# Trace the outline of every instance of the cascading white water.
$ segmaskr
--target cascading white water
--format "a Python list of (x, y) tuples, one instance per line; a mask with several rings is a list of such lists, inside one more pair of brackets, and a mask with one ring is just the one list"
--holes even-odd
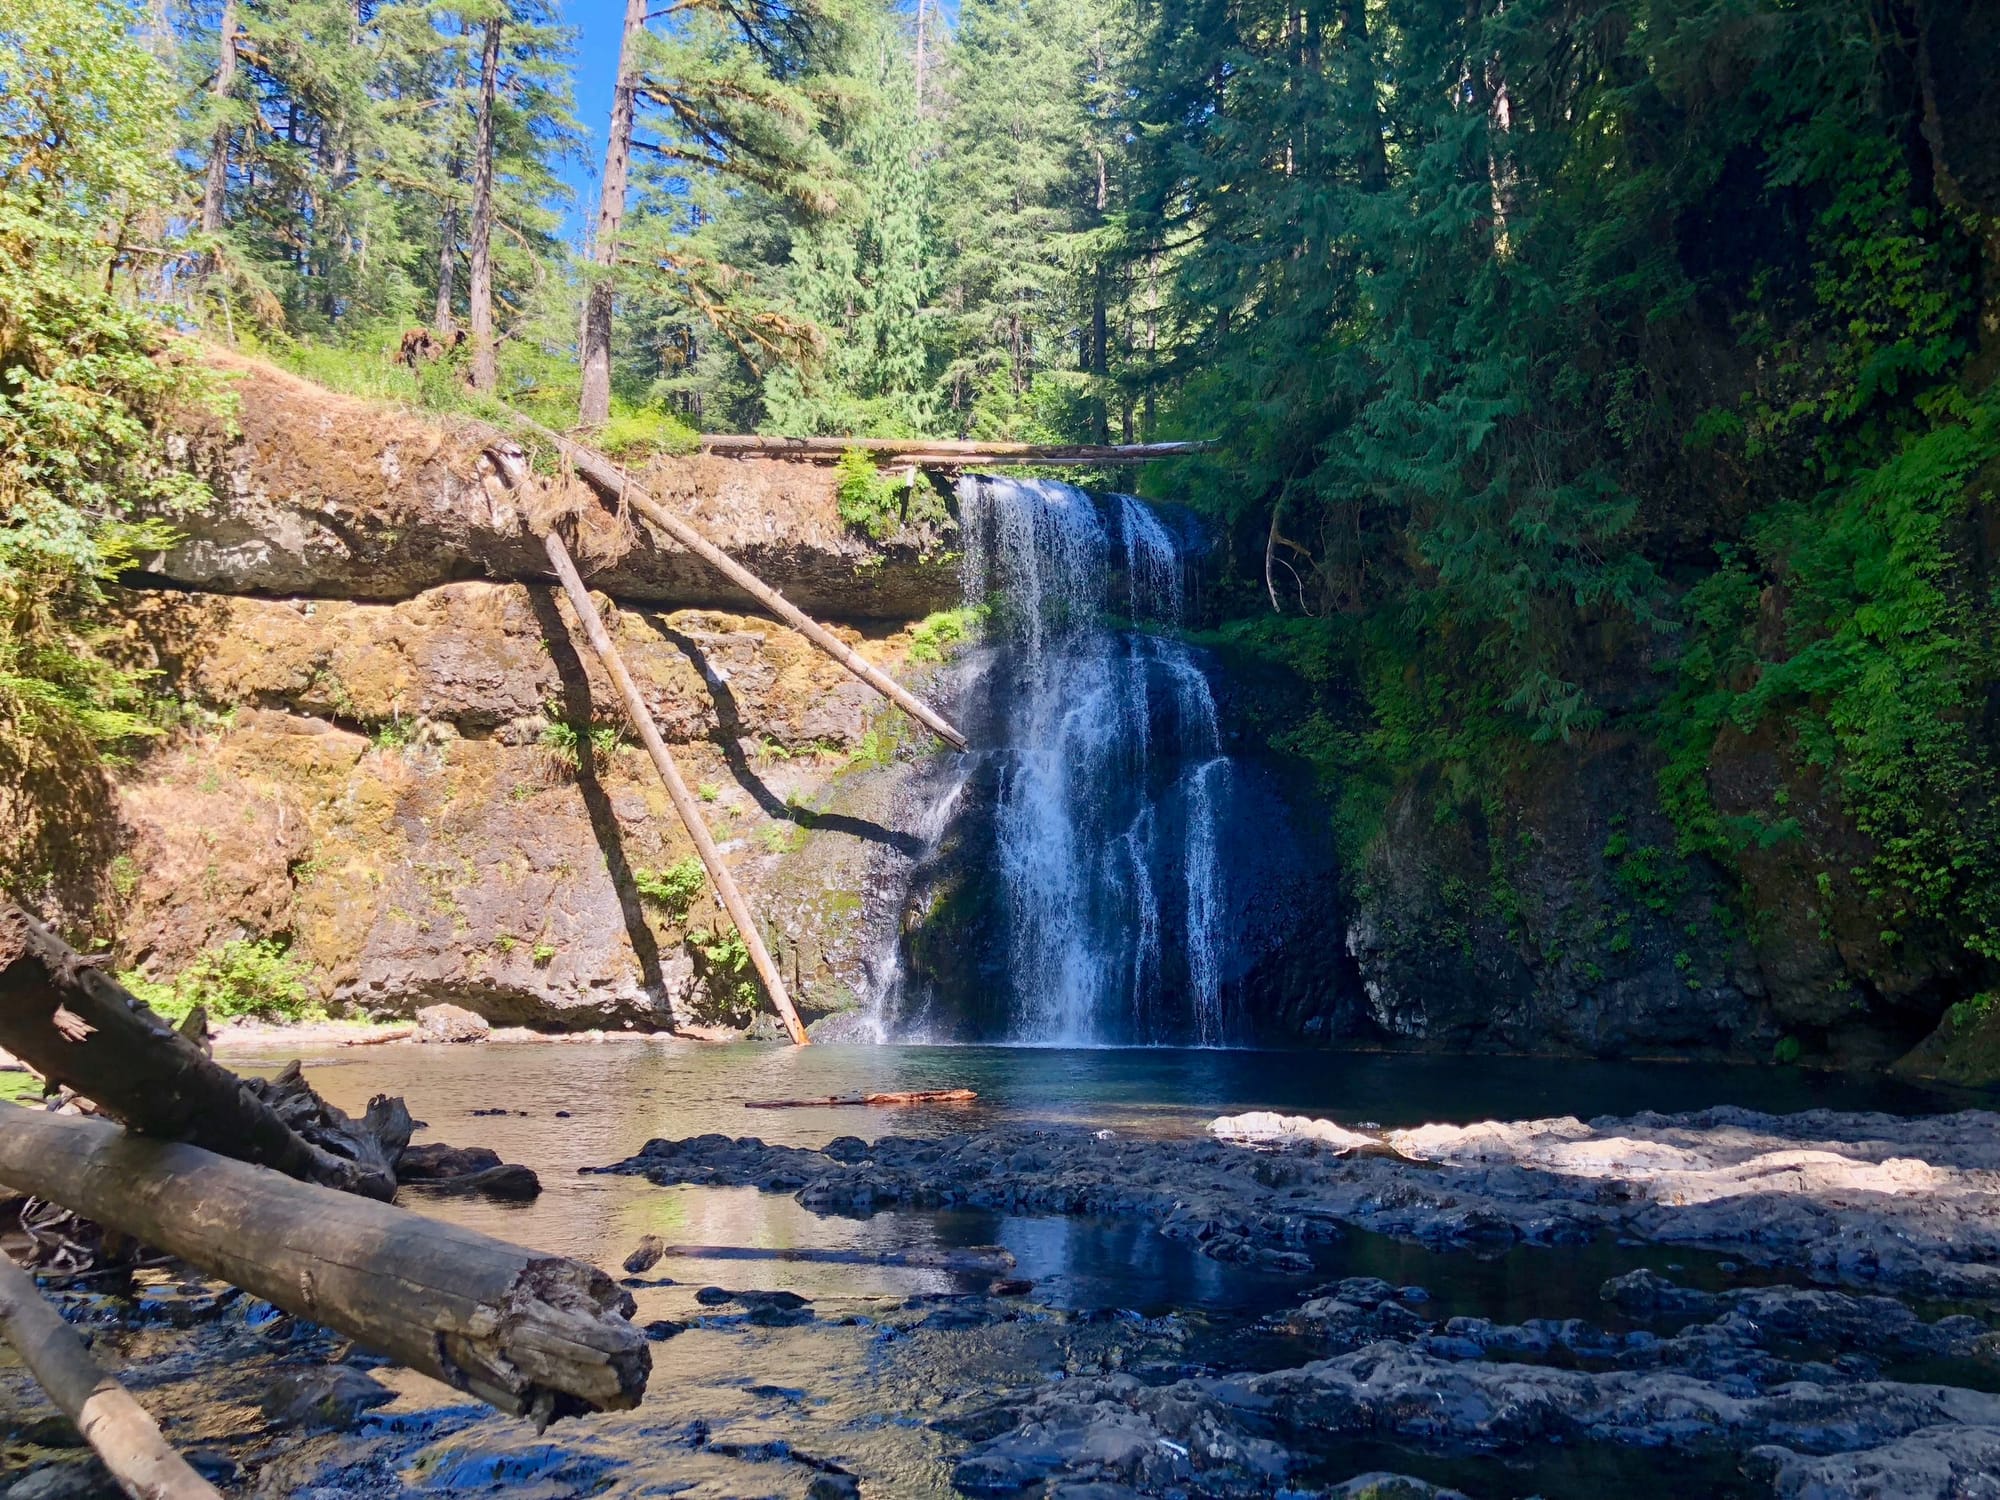
[[(1111, 497), (1115, 539), (1092, 496), (1059, 482), (967, 477), (959, 486), (969, 600), (991, 600), (1003, 681), (995, 744), (982, 750), (998, 758), (993, 807), (993, 860), (1006, 936), (1010, 1040), (1046, 1044), (1179, 1040), (1214, 1046), (1228, 1039), (1224, 976), (1228, 929), (1222, 832), (1230, 785), (1210, 685), (1189, 650), (1176, 640), (1108, 626), (1111, 612), (1141, 623), (1178, 624), (1185, 612), (1187, 566), (1178, 540), (1149, 507), (1130, 497)], [(1115, 553), (1123, 553), (1123, 598), (1110, 598)]]

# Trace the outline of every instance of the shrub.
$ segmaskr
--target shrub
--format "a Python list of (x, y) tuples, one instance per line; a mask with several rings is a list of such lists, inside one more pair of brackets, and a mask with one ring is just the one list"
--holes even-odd
[(119, 975), (119, 982), (162, 1017), (178, 1025), (199, 1004), (214, 1021), (246, 1017), (270, 1020), (295, 1021), (324, 1019), (324, 1011), (309, 990), (305, 974), (279, 939), (236, 940), (202, 952), (170, 982), (152, 980), (135, 970)]
[(848, 449), (841, 456), (836, 467), (837, 481), (836, 498), (839, 515), (849, 527), (878, 542), (896, 531), (902, 522), (902, 496), (896, 483), (883, 476), (864, 450)]
[(680, 921), (703, 890), (706, 880), (706, 872), (698, 857), (690, 854), (663, 871), (656, 872), (641, 868), (634, 871), (634, 883), (641, 897), (658, 906), (671, 920)]

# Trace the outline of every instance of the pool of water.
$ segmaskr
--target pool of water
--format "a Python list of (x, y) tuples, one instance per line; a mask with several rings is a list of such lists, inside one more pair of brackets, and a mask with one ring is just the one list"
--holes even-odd
[[(1163, 1135), (1200, 1134), (1217, 1114), (1267, 1108), (1390, 1127), (1499, 1118), (1689, 1110), (1726, 1103), (1784, 1113), (1817, 1107), (1923, 1113), (1959, 1107), (1962, 1100), (1888, 1081), (1778, 1069), (1524, 1059), (1166, 1049), (714, 1045), (653, 1038), (584, 1042), (324, 1048), (304, 1054), (309, 1079), (333, 1104), (357, 1114), (374, 1094), (400, 1095), (427, 1128), (417, 1138), (490, 1148), (539, 1172), (545, 1192), (525, 1206), (404, 1191), (406, 1204), (530, 1246), (615, 1267), (646, 1233), (680, 1244), (879, 1250), (1005, 1243), (1044, 1297), (1066, 1306), (1255, 1306), (1295, 1288), (1297, 1282), (1219, 1265), (1140, 1226), (964, 1213), (885, 1213), (866, 1220), (818, 1217), (783, 1196), (748, 1189), (658, 1188), (640, 1179), (584, 1173), (638, 1152), (649, 1139), (715, 1132), (815, 1147), (837, 1136), (956, 1131), (992, 1122), (1040, 1121)], [(762, 1284), (805, 1292), (951, 1290), (965, 1281), (931, 1269), (790, 1263), (761, 1265)], [(760, 1101), (959, 1087), (979, 1093), (974, 1104), (918, 1108), (751, 1108)], [(1371, 1251), (1342, 1247), (1328, 1272), (1423, 1282), (1426, 1259), (1467, 1262), (1385, 1242)], [(1574, 1281), (1591, 1301), (1604, 1274), (1565, 1277), (1537, 1250), (1520, 1274), (1542, 1283), (1542, 1300)], [(749, 1265), (667, 1261), (658, 1273), (681, 1280), (750, 1275)], [(244, 1071), (275, 1070), (291, 1052), (226, 1054)], [(1554, 1305), (1526, 1315), (1577, 1315)]]
[[(1313, 1357), (1312, 1348), (1260, 1320), (1322, 1280), (1361, 1274), (1430, 1290), (1426, 1316), (1579, 1317), (1614, 1323), (1596, 1290), (1607, 1277), (1647, 1264), (1685, 1283), (1723, 1287), (1742, 1274), (1718, 1257), (1676, 1247), (1598, 1243), (1514, 1249), (1484, 1258), (1355, 1233), (1314, 1249), (1313, 1276), (1284, 1276), (1216, 1263), (1138, 1223), (955, 1210), (820, 1218), (785, 1196), (743, 1188), (670, 1187), (584, 1172), (637, 1152), (650, 1137), (719, 1132), (817, 1146), (837, 1135), (951, 1131), (993, 1121), (1040, 1121), (1163, 1134), (1199, 1133), (1215, 1114), (1267, 1107), (1380, 1125), (1741, 1105), (1779, 1111), (1826, 1107), (1919, 1113), (1957, 1107), (1955, 1098), (1882, 1083), (1779, 1070), (1330, 1054), (957, 1048), (714, 1046), (656, 1039), (448, 1047), (327, 1047), (305, 1055), (309, 1079), (336, 1105), (358, 1112), (375, 1093), (400, 1094), (427, 1127), (417, 1138), (490, 1147), (540, 1173), (546, 1191), (526, 1206), (403, 1192), (407, 1206), (611, 1269), (649, 1232), (681, 1245), (869, 1251), (1002, 1244), (1034, 1287), (1028, 1298), (948, 1299), (986, 1288), (988, 1278), (898, 1266), (672, 1256), (648, 1274), (672, 1283), (635, 1288), (639, 1322), (670, 1318), (688, 1329), (656, 1348), (654, 1377), (640, 1409), (559, 1424), (543, 1436), (405, 1370), (375, 1372), (399, 1395), (357, 1429), (271, 1449), (257, 1403), (296, 1358), (224, 1323), (189, 1332), (106, 1329), (104, 1348), (147, 1363), (146, 1388), (175, 1431), (261, 1465), (259, 1493), (712, 1497), (804, 1493), (823, 1460), (867, 1476), (870, 1496), (950, 1496), (951, 1463), (992, 1403), (1064, 1375), (1122, 1368), (1151, 1383), (1196, 1370), (1276, 1368)], [(1317, 1458), (1327, 1481), (1382, 1466), (1458, 1484), (1479, 1500), (1537, 1492), (1557, 1500), (1735, 1493), (1734, 1461), (1659, 1458), (1633, 1449), (1550, 1450), (1478, 1462), (1343, 1442)], [(977, 1089), (977, 1103), (944, 1109), (749, 1108), (764, 1100), (945, 1086)], [(764, 1329), (695, 1296), (707, 1285), (797, 1291), (815, 1300), (810, 1325)], [(0, 1358), (0, 1416), (35, 1417), (43, 1405)], [(243, 1071), (275, 1070), (291, 1053), (225, 1053)], [(987, 1309), (968, 1325), (949, 1318), (974, 1304)]]

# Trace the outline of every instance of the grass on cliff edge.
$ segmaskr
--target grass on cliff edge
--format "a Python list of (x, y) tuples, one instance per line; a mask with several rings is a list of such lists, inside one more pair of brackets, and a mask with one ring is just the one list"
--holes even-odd
[[(517, 413), (561, 432), (574, 428), (578, 401), (578, 377), (572, 365), (550, 361), (532, 348), (502, 356), (499, 395), (489, 397), (469, 385), (463, 353), (412, 368), (398, 359), (399, 327), (365, 329), (351, 340), (333, 344), (279, 337), (247, 350), (269, 359), (296, 375), (345, 394), (436, 412), (469, 415), (505, 428)], [(637, 459), (656, 454), (687, 454), (699, 449), (699, 433), (676, 415), (657, 405), (636, 403), (614, 393), (610, 419), (589, 438), (591, 445), (614, 458)]]

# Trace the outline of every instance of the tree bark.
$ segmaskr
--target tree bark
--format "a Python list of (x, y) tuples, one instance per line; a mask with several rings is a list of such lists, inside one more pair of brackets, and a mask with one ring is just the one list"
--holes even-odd
[(609, 417), (612, 330), (614, 303), (612, 272), (616, 262), (619, 230), (625, 207), (637, 88), (637, 52), (645, 24), (646, 0), (627, 0), (618, 73), (608, 134), (592, 258), (596, 271), (589, 284), (580, 343), (581, 377), (580, 424), (586, 427), (601, 426)]
[(471, 375), (474, 388), (489, 394), (497, 388), (497, 363), (493, 329), (491, 254), (495, 116), (502, 22), (497, 18), (486, 21), (482, 54), (469, 269), (469, 316), (472, 345)]
[(69, 1418), (130, 1500), (222, 1500), (217, 1491), (182, 1459), (163, 1438), (157, 1423), (121, 1384), (98, 1368), (79, 1337), (39, 1293), (32, 1278), (0, 1254), (0, 1330), (52, 1402)]
[(0, 902), (0, 1044), (48, 1078), (89, 1098), (107, 1114), (143, 1135), (190, 1141), (304, 1180), (384, 1201), (395, 1193), (394, 1169), (380, 1144), (399, 1129), (408, 1142), (407, 1114), (394, 1118), (401, 1105), (384, 1099), (371, 1106), (370, 1122), (358, 1130), (342, 1115), (325, 1136), (342, 1154), (309, 1140), (285, 1122), (284, 1112), (313, 1112), (288, 1087), (250, 1084), (226, 1070), (17, 906)]
[(1357, 114), (1365, 123), (1359, 166), (1360, 184), (1366, 192), (1380, 192), (1387, 186), (1387, 162), (1376, 95), (1376, 85), (1366, 17), (1366, 0), (1341, 0), (1341, 40), (1348, 77), (1347, 82)]
[(609, 495), (631, 506), (640, 516), (701, 559), (868, 686), (961, 751), (968, 747), (964, 736), (934, 710), (808, 616), (699, 533), (695, 528), (663, 507), (607, 459), (588, 448), (523, 419), (523, 424), (556, 446), (581, 474)]
[(551, 530), (544, 538), (546, 551), (592, 646), (617, 687), (636, 730), (651, 757), (696, 848), (697, 853), (740, 936), (766, 992), (797, 1046), (810, 1042), (749, 907), (735, 883), (659, 731), (651, 713), (604, 626), (600, 616), (561, 539)]
[(432, 327), (439, 335), (448, 335), (454, 326), (453, 309), (458, 211), (457, 204), (446, 207), (441, 224), (436, 295)]
[(185, 1144), (147, 1140), (92, 1117), (56, 1115), (15, 1107), (0, 1115), (0, 1180), (163, 1249), (297, 1316), (325, 1324), (411, 1368), (470, 1393), (505, 1412), (542, 1421), (590, 1410), (630, 1409), (642, 1396), (652, 1361), (643, 1336), (629, 1321), (631, 1301), (596, 1267), (519, 1248), (468, 1229), (293, 1179)]
[[(218, 121), (213, 134), (199, 223), (203, 234), (217, 234), (223, 225), (230, 143), (230, 132), (226, 121)], [(233, 83), (237, 62), (237, 29), (236, 0), (225, 0), (219, 32), (218, 67), (210, 96), (219, 103), (226, 100)], [(211, 270), (217, 258), (212, 249), (207, 257)]]

